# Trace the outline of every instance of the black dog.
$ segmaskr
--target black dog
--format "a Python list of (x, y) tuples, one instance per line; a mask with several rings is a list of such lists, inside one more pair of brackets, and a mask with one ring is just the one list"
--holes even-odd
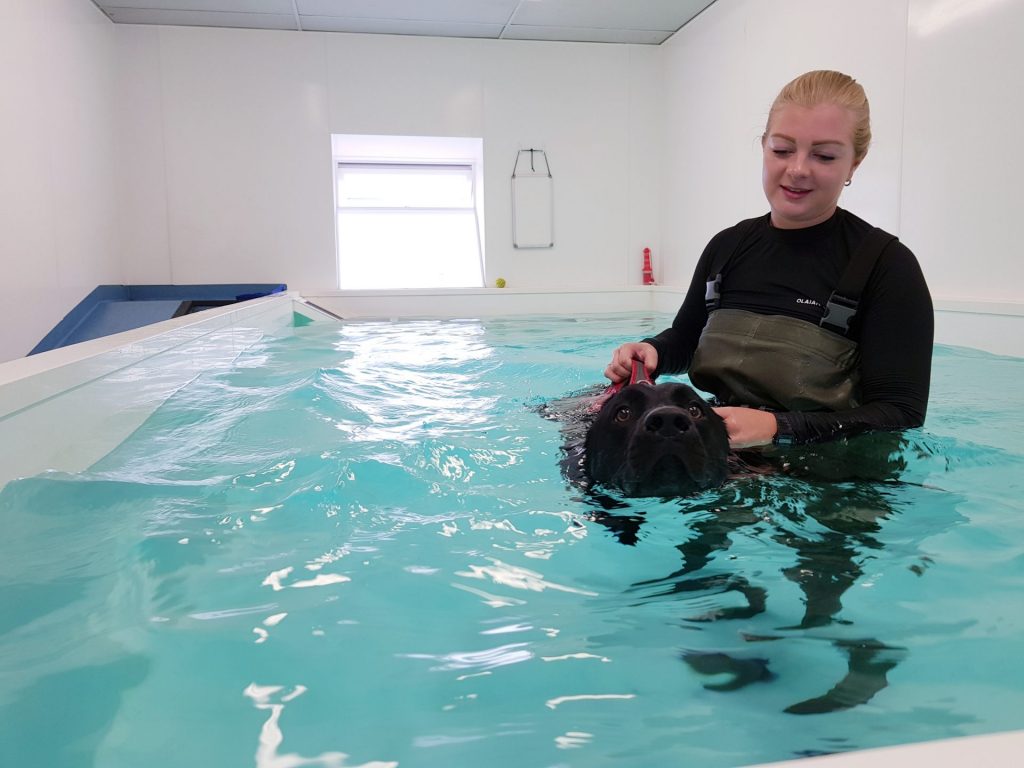
[(567, 442), (565, 472), (571, 481), (585, 488), (597, 484), (620, 491), (625, 497), (661, 497), (684, 496), (721, 485), (726, 479), (778, 473), (826, 482), (865, 480), (876, 482), (897, 480), (906, 467), (905, 442), (899, 432), (881, 432), (859, 435), (855, 439), (800, 447), (798, 451), (730, 451), (725, 422), (698, 393), (683, 383), (654, 384), (640, 365), (636, 367), (630, 385), (613, 385), (601, 396), (591, 396), (584, 414), (570, 415), (571, 424), (562, 429)]
[(624, 495), (630, 497), (665, 497), (686, 495), (721, 485), (730, 474), (728, 437), (724, 422), (703, 398), (687, 385), (679, 383), (652, 384), (645, 376), (641, 381), (622, 388), (601, 404), (586, 433), (583, 450), (583, 471), (591, 482), (618, 489)]

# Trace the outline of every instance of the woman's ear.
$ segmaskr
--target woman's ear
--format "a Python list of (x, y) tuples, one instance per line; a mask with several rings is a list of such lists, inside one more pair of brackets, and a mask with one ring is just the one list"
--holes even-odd
[(857, 169), (862, 161), (863, 161), (864, 157), (862, 157), (853, 163), (849, 172), (846, 180), (844, 186), (850, 186), (854, 174)]

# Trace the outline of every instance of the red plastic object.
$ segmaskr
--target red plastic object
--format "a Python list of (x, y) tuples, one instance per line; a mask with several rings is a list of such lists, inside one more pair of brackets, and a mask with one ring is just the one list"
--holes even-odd
[(651, 249), (646, 247), (643, 250), (643, 266), (642, 270), (643, 280), (643, 285), (655, 285), (651, 257)]

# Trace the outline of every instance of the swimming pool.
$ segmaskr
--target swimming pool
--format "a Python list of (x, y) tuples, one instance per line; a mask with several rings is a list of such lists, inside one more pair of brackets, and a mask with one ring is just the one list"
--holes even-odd
[(559, 475), (560, 430), (535, 412), (542, 403), (595, 382), (612, 345), (662, 327), (666, 316), (633, 314), (602, 317), (345, 323), (252, 334), (231, 362), (196, 374), (116, 448), (82, 471), (44, 474), (11, 482), (0, 493), (6, 536), (0, 547), (0, 666), (4, 764), (87, 765), (474, 765), (737, 764), (1022, 728), (1024, 531), (1020, 495), (1024, 446), (1019, 359), (939, 347), (927, 430), (913, 436), (902, 483), (827, 483), (773, 476), (734, 481), (721, 490), (674, 502), (635, 500), (605, 518)]

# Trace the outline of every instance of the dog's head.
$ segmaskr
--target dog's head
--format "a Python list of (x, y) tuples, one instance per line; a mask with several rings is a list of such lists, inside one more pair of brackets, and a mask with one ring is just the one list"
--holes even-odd
[(584, 467), (591, 481), (619, 489), (624, 494), (631, 497), (684, 495), (720, 485), (728, 475), (728, 437), (724, 422), (692, 388), (680, 383), (649, 384), (641, 383), (624, 387), (603, 403), (586, 435)]

